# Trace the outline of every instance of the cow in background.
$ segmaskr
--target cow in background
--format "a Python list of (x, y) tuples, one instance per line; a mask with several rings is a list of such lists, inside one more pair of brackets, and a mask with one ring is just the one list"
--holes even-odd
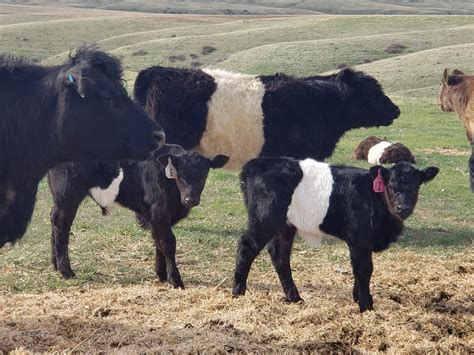
[[(447, 112), (456, 112), (463, 122), (465, 127), (467, 137), (472, 146), (474, 143), (474, 75), (465, 75), (461, 70), (454, 69), (451, 75), (448, 69), (445, 69), (443, 73), (438, 99), (438, 103), (442, 111)], [(474, 172), (474, 149), (470, 159), (469, 165), (471, 180), (470, 178), (471, 190), (474, 193), (474, 184), (473, 180)]]
[(390, 164), (405, 161), (415, 164), (416, 162), (414, 157), (410, 150), (403, 144), (396, 142), (392, 142), (378, 138), (374, 136), (369, 136), (358, 144), (351, 157), (352, 160), (366, 160), (371, 164), (375, 165), (382, 164)]

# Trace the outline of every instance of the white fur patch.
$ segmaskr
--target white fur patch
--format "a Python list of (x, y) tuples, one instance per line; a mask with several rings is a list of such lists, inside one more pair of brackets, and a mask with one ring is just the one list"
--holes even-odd
[(90, 189), (89, 191), (92, 197), (100, 206), (104, 208), (111, 207), (114, 203), (115, 200), (119, 193), (121, 183), (123, 179), (123, 170), (119, 168), (119, 175), (115, 178), (113, 180), (109, 186), (105, 189), (101, 189), (100, 187), (95, 187)]
[(299, 162), (300, 166), (303, 171), (303, 177), (294, 191), (291, 202), (287, 214), (287, 221), (297, 229), (297, 233), (311, 246), (316, 247), (320, 246), (322, 237), (325, 233), (321, 231), (319, 227), (323, 222), (328, 210), (330, 198), (333, 187), (333, 179), (329, 165), (312, 159), (306, 159)]
[(230, 159), (225, 168), (239, 171), (247, 161), (257, 157), (260, 153), (264, 143), (263, 120), (262, 102), (265, 91), (264, 86), (260, 79), (255, 76), (235, 73), (219, 70), (203, 69), (206, 73), (214, 77), (217, 87), (208, 103), (208, 111), (206, 127), (197, 150), (208, 158), (212, 158), (219, 154), (229, 155)]
[(382, 141), (375, 145), (370, 148), (368, 154), (368, 163), (376, 165), (380, 164), (380, 159), (386, 148), (387, 148), (392, 145), (392, 143), (387, 141)]

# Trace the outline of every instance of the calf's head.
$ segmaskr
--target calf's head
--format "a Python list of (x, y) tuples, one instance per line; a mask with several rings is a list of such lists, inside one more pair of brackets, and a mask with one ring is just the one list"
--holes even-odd
[(455, 111), (458, 106), (467, 104), (467, 96), (459, 85), (463, 82), (464, 77), (464, 73), (456, 69), (455, 69), (451, 75), (449, 74), (449, 70), (445, 69), (443, 73), (442, 79), (440, 85), (440, 91), (438, 97), (438, 104), (443, 112), (451, 112)]
[(166, 178), (175, 180), (177, 186), (180, 193), (181, 201), (182, 205), (188, 208), (192, 208), (200, 203), (201, 194), (204, 189), (208, 174), (210, 169), (222, 168), (228, 161), (230, 157), (223, 155), (217, 155), (211, 160), (194, 151), (185, 151), (182, 147), (174, 145), (165, 145), (163, 149), (159, 152), (159, 159), (161, 163), (165, 168)]
[(344, 68), (335, 77), (346, 103), (346, 116), (350, 121), (347, 122), (352, 128), (382, 126), (389, 126), (400, 114), (400, 109), (385, 94), (379, 82), (371, 76), (354, 70), (350, 68)]
[(419, 189), (422, 184), (432, 180), (438, 174), (439, 170), (437, 167), (429, 167), (423, 170), (418, 170), (410, 164), (406, 162), (401, 162), (396, 164), (391, 168), (387, 169), (381, 166), (375, 166), (370, 169), (371, 176), (375, 179), (380, 174), (384, 184), (385, 190), (384, 192), (388, 209), (395, 216), (401, 220), (404, 220), (412, 214), (417, 202)]
[(56, 127), (56, 136), (60, 147), (59, 152), (61, 160), (82, 160), (89, 159), (116, 160), (127, 159), (142, 160), (148, 157), (151, 152), (164, 144), (164, 134), (160, 127), (148, 117), (144, 110), (129, 98), (122, 81), (122, 68), (120, 63), (116, 58), (97, 50), (93, 47), (82, 47), (77, 50), (76, 55), (70, 58), (69, 63), (61, 68), (57, 77), (59, 94)]

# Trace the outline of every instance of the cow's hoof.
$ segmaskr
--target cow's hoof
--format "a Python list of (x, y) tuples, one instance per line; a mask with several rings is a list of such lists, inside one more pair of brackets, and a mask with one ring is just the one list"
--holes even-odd
[(66, 280), (76, 278), (76, 276), (72, 269), (68, 269), (70, 270), (60, 270), (61, 276), (62, 278)]
[(180, 280), (174, 281), (176, 280), (168, 280), (169, 285), (173, 288), (176, 289), (183, 289), (185, 288), (184, 283)]
[(359, 299), (358, 294), (356, 291), (354, 291), (352, 297), (354, 302), (357, 303), (358, 303)]
[(361, 313), (365, 312), (366, 311), (373, 310), (373, 303), (371, 299), (370, 301), (366, 302), (359, 302), (359, 309)]
[(299, 296), (295, 297), (288, 298), (290, 297), (285, 297), (285, 301), (289, 303), (304, 303), (304, 299), (303, 299)]
[(167, 277), (166, 272), (163, 274), (161, 274), (157, 272), (157, 278), (160, 282), (164, 283), (162, 282), (167, 282)]
[(245, 295), (246, 289), (246, 287), (241, 285), (236, 285), (233, 287), (232, 296), (235, 298)]

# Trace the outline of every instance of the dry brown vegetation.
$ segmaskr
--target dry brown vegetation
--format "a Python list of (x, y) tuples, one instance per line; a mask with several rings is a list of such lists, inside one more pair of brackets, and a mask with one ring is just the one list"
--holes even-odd
[[(141, 285), (100, 289), (76, 288), (40, 294), (11, 294), (0, 300), (0, 350), (25, 349), (36, 352), (67, 350), (88, 351), (111, 350), (134, 351), (216, 352), (239, 351), (382, 351), (425, 352), (432, 351), (470, 353), (474, 352), (474, 284), (472, 280), (474, 261), (469, 250), (454, 257), (421, 256), (410, 251), (398, 252), (390, 257), (378, 256), (375, 261), (375, 273), (372, 285), (376, 310), (360, 314), (349, 296), (352, 279), (349, 263), (308, 262), (302, 250), (294, 256), (295, 278), (305, 300), (304, 304), (287, 304), (282, 299), (282, 294), (274, 272), (269, 268), (259, 268), (252, 270), (248, 295), (237, 299), (231, 298), (229, 274), (223, 275), (223, 281), (214, 285), (195, 283), (185, 290), (173, 290), (159, 284), (145, 283)], [(206, 275), (197, 275), (198, 279), (204, 279)]]

